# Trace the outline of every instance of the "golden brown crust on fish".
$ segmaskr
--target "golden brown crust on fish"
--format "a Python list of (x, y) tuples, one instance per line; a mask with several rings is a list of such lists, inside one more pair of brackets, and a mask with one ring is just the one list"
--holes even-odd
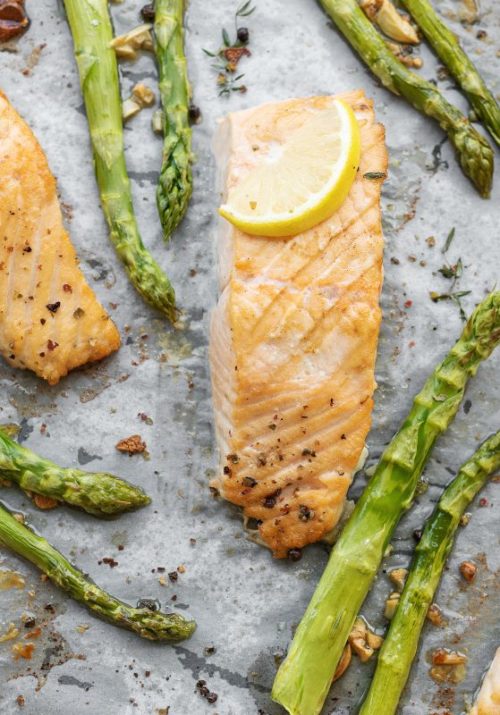
[(51, 384), (55, 384), (72, 369), (103, 358), (119, 348), (120, 338), (116, 327), (88, 285), (78, 265), (78, 259), (64, 226), (56, 191), (56, 182), (49, 169), (45, 155), (29, 127), (0, 92), (0, 352), (11, 365), (32, 370)]
[[(252, 237), (224, 224), (221, 238), (222, 292), (213, 316), (211, 340), (212, 381), (217, 435), (222, 458), (221, 473), (213, 484), (226, 499), (243, 507), (245, 516), (258, 521), (260, 536), (277, 557), (325, 537), (338, 522), (352, 477), (363, 451), (371, 419), (375, 359), (381, 314), (378, 301), (382, 280), (383, 237), (381, 227), (380, 188), (388, 166), (383, 126), (375, 123), (372, 104), (360, 90), (339, 96), (352, 106), (360, 126), (362, 152), (359, 172), (345, 203), (330, 219), (301, 235), (284, 239)], [(224, 130), (230, 148), (226, 189), (235, 183), (255, 162), (255, 148), (282, 137), (305, 120), (309, 113), (328, 106), (331, 96), (278, 102), (228, 116)]]

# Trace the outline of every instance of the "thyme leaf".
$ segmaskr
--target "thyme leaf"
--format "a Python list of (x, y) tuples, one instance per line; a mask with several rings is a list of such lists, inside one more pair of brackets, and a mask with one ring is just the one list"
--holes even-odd
[(246, 1), (248, 2), (243, 3), (237, 10), (235, 14), (235, 17), (246, 17), (250, 15), (254, 12), (256, 8), (255, 6), (251, 7), (251, 0)]
[(385, 172), (367, 172), (363, 174), (363, 178), (370, 180), (386, 179), (387, 175)]
[(442, 252), (444, 254), (447, 252), (450, 247), (455, 235), (455, 227), (453, 227), (450, 231), (446, 239)]
[(234, 92), (244, 93), (248, 90), (245, 85), (237, 83), (245, 75), (234, 76), (239, 62), (243, 56), (250, 56), (251, 52), (247, 47), (249, 43), (249, 33), (247, 28), (238, 27), (238, 18), (247, 17), (253, 14), (256, 9), (251, 0), (245, 0), (236, 10), (234, 14), (235, 35), (234, 42), (225, 27), (221, 28), (222, 45), (215, 51), (203, 48), (204, 54), (213, 59), (212, 67), (217, 73), (216, 81), (219, 96), (228, 96)]

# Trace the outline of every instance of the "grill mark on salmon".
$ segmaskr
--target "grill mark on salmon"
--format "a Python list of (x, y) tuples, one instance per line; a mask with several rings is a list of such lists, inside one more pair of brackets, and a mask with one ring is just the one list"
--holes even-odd
[[(381, 181), (363, 177), (365, 173), (388, 171), (383, 127), (375, 122), (372, 104), (360, 90), (339, 96), (353, 108), (361, 130), (361, 165), (346, 202), (328, 220), (296, 237), (281, 239), (249, 236), (226, 224), (221, 224), (219, 239), (221, 294), (212, 317), (210, 355), (216, 430), (221, 459), (220, 472), (211, 484), (228, 500), (242, 507), (247, 519), (257, 520), (260, 539), (279, 557), (329, 535), (341, 516), (347, 490), (363, 451), (370, 426), (375, 385), (374, 370), (380, 320), (379, 296), (382, 282), (383, 239), (380, 210)], [(285, 137), (313, 112), (329, 106), (333, 97), (315, 97), (269, 104), (229, 115), (220, 127), (217, 152), (228, 151), (224, 192), (234, 185), (256, 162), (252, 146)]]
[(10, 104), (4, 94), (0, 92), (0, 354), (13, 366), (31, 370), (51, 384), (55, 384), (72, 369), (103, 358), (119, 348), (120, 338), (116, 327), (86, 281), (78, 265), (78, 259), (63, 224), (54, 178), (50, 172), (46, 158), (31, 130)]

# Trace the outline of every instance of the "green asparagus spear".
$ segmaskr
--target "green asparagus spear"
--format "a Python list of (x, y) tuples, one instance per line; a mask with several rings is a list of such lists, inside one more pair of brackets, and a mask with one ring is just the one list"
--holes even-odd
[(148, 303), (161, 311), (172, 321), (176, 320), (175, 294), (170, 282), (145, 247), (140, 236), (133, 208), (130, 184), (125, 163), (123, 137), (122, 114), (116, 56), (110, 45), (113, 38), (112, 28), (106, 0), (63, 0), (72, 34), (93, 149), (95, 168), (103, 209), (110, 231), (110, 238), (125, 266), (131, 282)]
[(492, 293), (477, 306), (458, 341), (427, 381), (415, 399), (410, 413), (382, 456), (374, 474), (364, 491), (332, 551), (326, 568), (291, 644), (287, 657), (279, 669), (273, 686), (272, 697), (286, 708), (291, 715), (317, 715), (321, 710), (342, 652), (356, 617), (375, 577), (392, 534), (403, 513), (411, 505), (419, 479), (436, 439), (444, 432), (454, 417), (462, 400), (467, 382), (476, 372), (482, 360), (486, 359), (500, 342), (500, 291)]
[(63, 468), (52, 462), (39, 456), (30, 450), (18, 444), (9, 437), (2, 424), (0, 428), (0, 476), (16, 484), (24, 490), (45, 496), (83, 509), (89, 513), (99, 516), (107, 516), (144, 506), (150, 503), (149, 497), (139, 488), (119, 478), (105, 472), (93, 473), (71, 468)]
[(143, 608), (134, 608), (110, 595), (90, 581), (44, 538), (37, 535), (30, 529), (16, 520), (6, 508), (0, 505), (0, 542), (35, 565), (72, 598), (82, 603), (98, 616), (116, 625), (136, 633), (144, 639), (176, 642), (190, 637), (195, 630), (196, 624), (192, 621), (188, 621), (178, 614), (168, 614)]
[(483, 122), (496, 142), (500, 145), (500, 107), (471, 60), (461, 47), (456, 36), (438, 16), (428, 0), (402, 0), (403, 4), (410, 13), (422, 31), (430, 45), (464, 91), (477, 115)]
[(155, 49), (159, 73), (159, 86), (163, 110), (163, 121), (164, 137), (163, 160), (157, 191), (157, 203), (165, 239), (168, 239), (185, 214), (192, 191), (192, 171), (191, 132), (188, 113), (189, 109), (190, 91), (183, 42), (183, 22), (184, 0), (155, 0), (155, 21), (154, 25)]
[(489, 143), (476, 130), (464, 115), (453, 105), (448, 102), (436, 87), (405, 67), (390, 51), (381, 37), (360, 8), (355, 0), (320, 0), (322, 5), (338, 28), (372, 71), (390, 91), (402, 96), (419, 111), (435, 119), (446, 133), (454, 146), (463, 171), (469, 178), (483, 197), (489, 196), (493, 177), (494, 155)]
[(463, 513), (491, 475), (500, 469), (500, 431), (485, 441), (473, 455), (461, 467), (456, 477), (443, 493), (433, 514), (427, 521), (421, 539), (416, 548), (414, 558), (396, 611), (378, 658), (376, 670), (370, 688), (359, 715), (394, 715), (412, 665), (427, 612), (436, 591), (448, 556), (453, 544), (453, 539)]

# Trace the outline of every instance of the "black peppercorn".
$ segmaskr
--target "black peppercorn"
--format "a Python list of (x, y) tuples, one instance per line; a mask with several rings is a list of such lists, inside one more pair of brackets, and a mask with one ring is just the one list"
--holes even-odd
[(253, 478), (249, 476), (247, 476), (243, 478), (243, 484), (247, 487), (252, 488), (256, 486), (257, 485), (257, 481)]
[(151, 4), (146, 4), (141, 10), (141, 14), (143, 19), (147, 22), (152, 21), (154, 21), (155, 17), (155, 14), (154, 3), (149, 3)]
[(249, 32), (248, 28), (244, 27), (242, 27), (237, 29), (237, 37), (240, 42), (244, 44), (247, 44), (249, 40)]
[(155, 599), (143, 598), (138, 601), (136, 607), (139, 609), (146, 609), (150, 611), (155, 612), (160, 609), (160, 605), (159, 601)]
[(194, 123), (198, 123), (200, 121), (201, 117), (201, 112), (200, 108), (196, 105), (192, 103), (189, 106), (188, 112), (189, 120)]
[(296, 562), (300, 560), (302, 557), (302, 553), (301, 549), (297, 548), (293, 548), (288, 551), (288, 557), (292, 562)]

